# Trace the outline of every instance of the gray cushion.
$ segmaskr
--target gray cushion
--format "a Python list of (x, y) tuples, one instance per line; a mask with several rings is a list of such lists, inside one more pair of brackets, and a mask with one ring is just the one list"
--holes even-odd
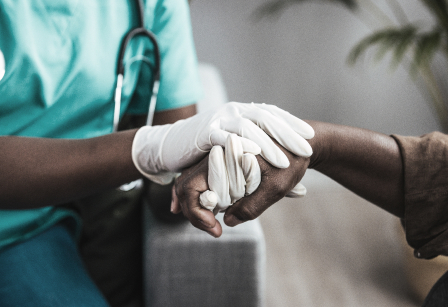
[(263, 233), (260, 224), (257, 220), (246, 223), (233, 228), (227, 227), (222, 221), (222, 214), (218, 215), (218, 219), (223, 227), (223, 234), (220, 238), (216, 239), (192, 226), (187, 222), (171, 224), (155, 219), (151, 212), (146, 209), (144, 215), (144, 248), (146, 252), (144, 256), (145, 283), (144, 290), (146, 306), (156, 307), (180, 306), (184, 307), (193, 306), (242, 306), (246, 307), (255, 306), (263, 306), (263, 297), (265, 276), (265, 246)]

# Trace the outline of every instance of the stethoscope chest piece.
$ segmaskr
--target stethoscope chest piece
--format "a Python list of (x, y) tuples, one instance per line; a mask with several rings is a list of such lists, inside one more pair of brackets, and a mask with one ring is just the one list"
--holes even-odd
[(5, 59), (1, 50), (0, 51), (0, 81), (2, 80), (5, 74)]

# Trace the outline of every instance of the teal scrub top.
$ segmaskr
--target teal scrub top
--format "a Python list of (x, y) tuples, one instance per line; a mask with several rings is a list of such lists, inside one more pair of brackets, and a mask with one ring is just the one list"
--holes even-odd
[[(126, 32), (137, 25), (137, 13), (132, 0), (32, 0), (0, 0), (0, 48), (6, 60), (6, 74), (0, 82), (0, 135), (8, 135), (59, 138), (88, 138), (112, 133), (116, 65), (121, 41)], [(144, 5), (145, 15), (145, 27), (156, 35), (161, 53), (161, 78), (156, 110), (173, 109), (193, 104), (202, 96), (193, 41), (187, 0), (147, 0)], [(152, 87), (153, 47), (148, 38), (136, 37), (125, 52), (125, 74), (123, 86), (121, 114), (143, 114), (147, 112)], [(0, 210), (0, 249), (33, 236), (67, 217), (79, 218), (69, 210), (51, 207), (30, 210)]]

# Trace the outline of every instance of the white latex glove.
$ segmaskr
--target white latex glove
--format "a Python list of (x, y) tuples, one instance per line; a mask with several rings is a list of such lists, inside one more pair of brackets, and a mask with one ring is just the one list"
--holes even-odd
[(214, 146), (211, 151), (209, 157), (209, 162), (208, 181), (210, 190), (206, 191), (200, 195), (199, 201), (203, 207), (212, 211), (216, 214), (224, 211), (231, 205), (240, 199), (245, 195), (248, 195), (255, 191), (261, 180), (261, 172), (257, 160), (253, 154), (245, 153), (244, 155), (240, 140), (236, 135), (232, 134), (228, 136), (225, 147), (225, 154), (222, 146)]
[[(205, 208), (211, 211), (216, 215), (219, 212), (223, 212), (230, 206), (244, 196), (252, 194), (258, 187), (261, 181), (261, 171), (255, 155), (243, 152), (240, 140), (236, 135), (230, 134), (227, 139), (224, 152), (221, 146), (214, 146), (211, 151), (209, 157), (209, 165), (208, 182), (210, 190), (203, 192), (200, 196), (200, 204)], [(302, 184), (298, 183), (285, 197), (301, 197), (306, 195), (306, 189)]]
[[(222, 146), (214, 146), (211, 151), (209, 157), (209, 162), (208, 181), (210, 190), (203, 193), (200, 197), (200, 203), (206, 208), (216, 213), (220, 211), (224, 211), (232, 204), (244, 196), (253, 192), (259, 185), (261, 178), (261, 171), (254, 155), (248, 153), (244, 154), (242, 148), (240, 139), (234, 134), (230, 134), (227, 139), (225, 146), (225, 154)], [(242, 165), (244, 163), (246, 173), (244, 173)]]
[(245, 190), (245, 196), (252, 194), (258, 187), (261, 181), (261, 171), (257, 160), (254, 154), (243, 154), (242, 161), (241, 165), (246, 183)]
[(299, 182), (289, 193), (284, 196), (286, 197), (293, 198), (297, 198), (305, 196), (307, 192), (306, 188)]
[[(240, 138), (244, 153), (260, 154), (272, 165), (281, 168), (286, 168), (290, 165), (288, 159), (269, 137), (270, 136), (277, 140), (281, 145), (291, 152), (297, 155), (308, 157), (312, 154), (312, 149), (305, 139), (314, 137), (314, 131), (307, 123), (272, 105), (256, 104), (249, 104), (232, 102), (226, 104), (219, 109), (198, 114), (190, 118), (169, 125), (157, 126), (146, 126), (139, 129), (134, 138), (132, 149), (132, 156), (135, 166), (144, 176), (154, 180), (154, 176), (159, 177), (161, 173), (176, 172), (198, 161), (215, 145), (224, 146), (229, 133), (236, 133)], [(165, 177), (170, 178), (169, 174)]]

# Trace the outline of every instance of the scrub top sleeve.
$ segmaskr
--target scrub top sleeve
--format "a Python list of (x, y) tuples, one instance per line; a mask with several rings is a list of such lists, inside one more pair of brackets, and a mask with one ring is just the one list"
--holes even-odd
[[(198, 70), (198, 66), (191, 25), (189, 6), (187, 0), (161, 0), (156, 3), (152, 27), (151, 31), (155, 34), (157, 38), (161, 56), (161, 78), (156, 111), (179, 108), (196, 103), (202, 96), (202, 89)], [(128, 113), (147, 113), (147, 103), (144, 102), (137, 105), (133, 103), (128, 107)]]

